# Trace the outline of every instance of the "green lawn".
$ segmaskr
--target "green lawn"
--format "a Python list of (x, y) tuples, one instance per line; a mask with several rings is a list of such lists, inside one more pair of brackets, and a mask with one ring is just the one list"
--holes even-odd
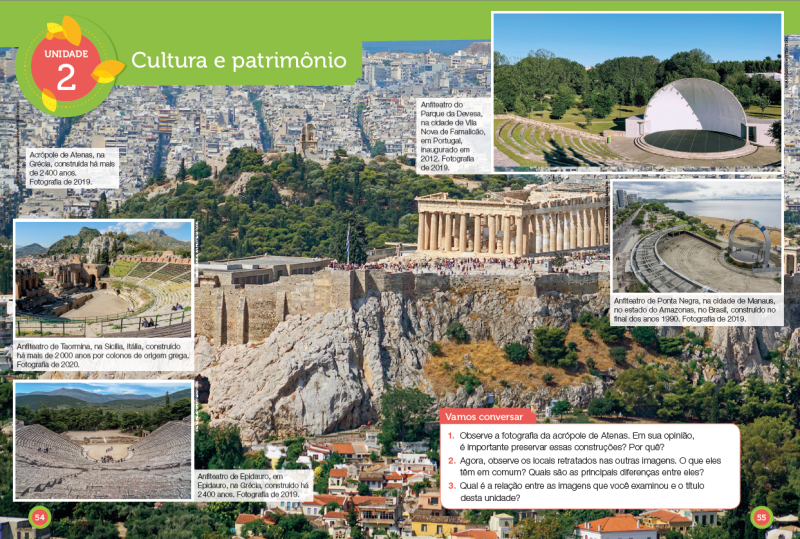
[(770, 107), (766, 108), (763, 114), (760, 108), (752, 106), (745, 111), (747, 115), (756, 118), (762, 118), (781, 119), (781, 107), (777, 105), (771, 105)]
[(600, 134), (605, 130), (614, 130), (625, 131), (625, 119), (634, 115), (644, 114), (645, 107), (636, 107), (632, 106), (616, 105), (611, 114), (604, 118), (592, 119), (592, 126), (586, 126), (586, 120), (580, 111), (575, 107), (569, 109), (566, 113), (563, 118), (557, 119), (550, 118), (550, 111), (535, 111), (528, 114), (531, 119), (548, 123), (557, 124), (573, 129), (588, 133)]

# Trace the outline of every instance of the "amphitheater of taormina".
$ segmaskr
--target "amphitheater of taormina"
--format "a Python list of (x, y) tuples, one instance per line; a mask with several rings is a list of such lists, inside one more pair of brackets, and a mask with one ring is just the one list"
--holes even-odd
[(605, 193), (588, 190), (557, 190), (544, 186), (539, 188), (502, 192), (489, 192), (483, 200), (469, 200), (451, 199), (446, 192), (417, 197), (419, 220), (417, 249), (420, 254), (436, 256), (459, 257), (469, 256), (498, 257), (545, 255), (557, 252), (599, 250), (609, 245), (609, 197)]

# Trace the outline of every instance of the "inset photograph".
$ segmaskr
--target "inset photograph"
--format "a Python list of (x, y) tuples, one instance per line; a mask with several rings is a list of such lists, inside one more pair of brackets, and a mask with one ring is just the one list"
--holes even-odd
[(16, 306), (16, 337), (149, 338), (189, 338), (192, 334), (192, 252), (193, 223), (189, 220), (15, 220), (15, 272), (14, 295)]
[[(662, 172), (699, 171), (774, 172), (782, 170), (782, 13), (714, 14), (690, 13), (554, 13), (494, 12), (493, 17), (493, 89), (495, 124), (495, 172), (556, 171)], [(614, 39), (598, 39), (598, 30), (614, 28)]]
[(680, 180), (662, 181), (632, 181), (612, 181), (613, 219), (612, 253), (613, 257), (612, 291), (617, 293), (636, 292), (675, 293), (781, 293), (783, 216), (782, 185), (781, 181), (735, 182), (725, 185), (715, 181)]
[(49, 500), (56, 501), (91, 500), (185, 500), (191, 498), (192, 442), (192, 381), (146, 381), (62, 382), (14, 381), (14, 500)]

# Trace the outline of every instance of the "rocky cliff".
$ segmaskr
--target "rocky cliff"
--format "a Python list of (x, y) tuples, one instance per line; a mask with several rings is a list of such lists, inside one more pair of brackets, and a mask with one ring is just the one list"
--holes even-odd
[[(197, 337), (196, 359), (201, 382), (208, 387), (208, 410), (215, 423), (234, 421), (241, 427), (243, 439), (249, 442), (261, 441), (271, 435), (317, 434), (358, 426), (378, 418), (381, 395), (387, 386), (397, 385), (427, 388), (422, 369), (428, 358), (427, 345), (432, 341), (444, 341), (447, 327), (454, 322), (462, 322), (473, 340), (493, 340), (499, 346), (512, 342), (531, 343), (534, 328), (545, 324), (568, 328), (585, 310), (599, 316), (608, 309), (607, 297), (599, 295), (571, 296), (548, 294), (538, 297), (509, 296), (499, 292), (438, 293), (414, 300), (394, 291), (371, 296), (354, 309), (340, 309), (311, 316), (289, 316), (263, 343), (215, 347), (204, 337)], [(471, 407), (487, 405), (489, 397), (480, 386), (471, 396), (462, 389), (436, 396), (441, 406)], [(499, 406), (530, 405), (532, 395), (511, 387), (495, 396)], [(592, 388), (572, 391), (575, 404), (587, 404), (596, 393)]]

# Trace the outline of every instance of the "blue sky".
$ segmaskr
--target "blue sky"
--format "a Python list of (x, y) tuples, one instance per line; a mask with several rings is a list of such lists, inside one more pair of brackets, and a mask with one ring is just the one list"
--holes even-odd
[(538, 13), (534, 14), (494, 14), (494, 51), (502, 53), (510, 59), (526, 57), (530, 50), (546, 49), (558, 56), (587, 65), (594, 65), (616, 57), (651, 55), (662, 61), (679, 52), (699, 48), (709, 54), (714, 61), (735, 60), (760, 60), (768, 56), (774, 59), (782, 53), (781, 14), (554, 14)]
[(777, 200), (781, 200), (782, 194), (782, 181), (736, 182), (704, 181), (693, 180), (689, 181), (653, 181), (647, 180), (619, 181), (615, 180), (611, 186), (614, 191), (621, 189), (629, 192), (635, 192), (644, 198), (679, 199), (686, 199), (700, 201), (707, 198), (754, 199), (768, 198)]
[(94, 228), (103, 233), (110, 231), (119, 232), (126, 232), (130, 235), (140, 231), (145, 232), (152, 229), (162, 229), (167, 235), (182, 241), (190, 241), (191, 227), (189, 222), (181, 221), (157, 221), (143, 222), (82, 220), (44, 221), (32, 222), (16, 222), (15, 247), (22, 247), (36, 243), (44, 247), (48, 247), (57, 241), (68, 235), (77, 235), (82, 227)]
[(170, 382), (155, 381), (146, 383), (134, 382), (116, 382), (112, 383), (98, 382), (59, 382), (49, 383), (45, 382), (15, 383), (16, 394), (25, 394), (38, 391), (50, 392), (61, 388), (76, 389), (99, 394), (115, 394), (148, 395), (152, 397), (164, 396), (167, 392), (171, 393), (192, 388), (192, 381)]

